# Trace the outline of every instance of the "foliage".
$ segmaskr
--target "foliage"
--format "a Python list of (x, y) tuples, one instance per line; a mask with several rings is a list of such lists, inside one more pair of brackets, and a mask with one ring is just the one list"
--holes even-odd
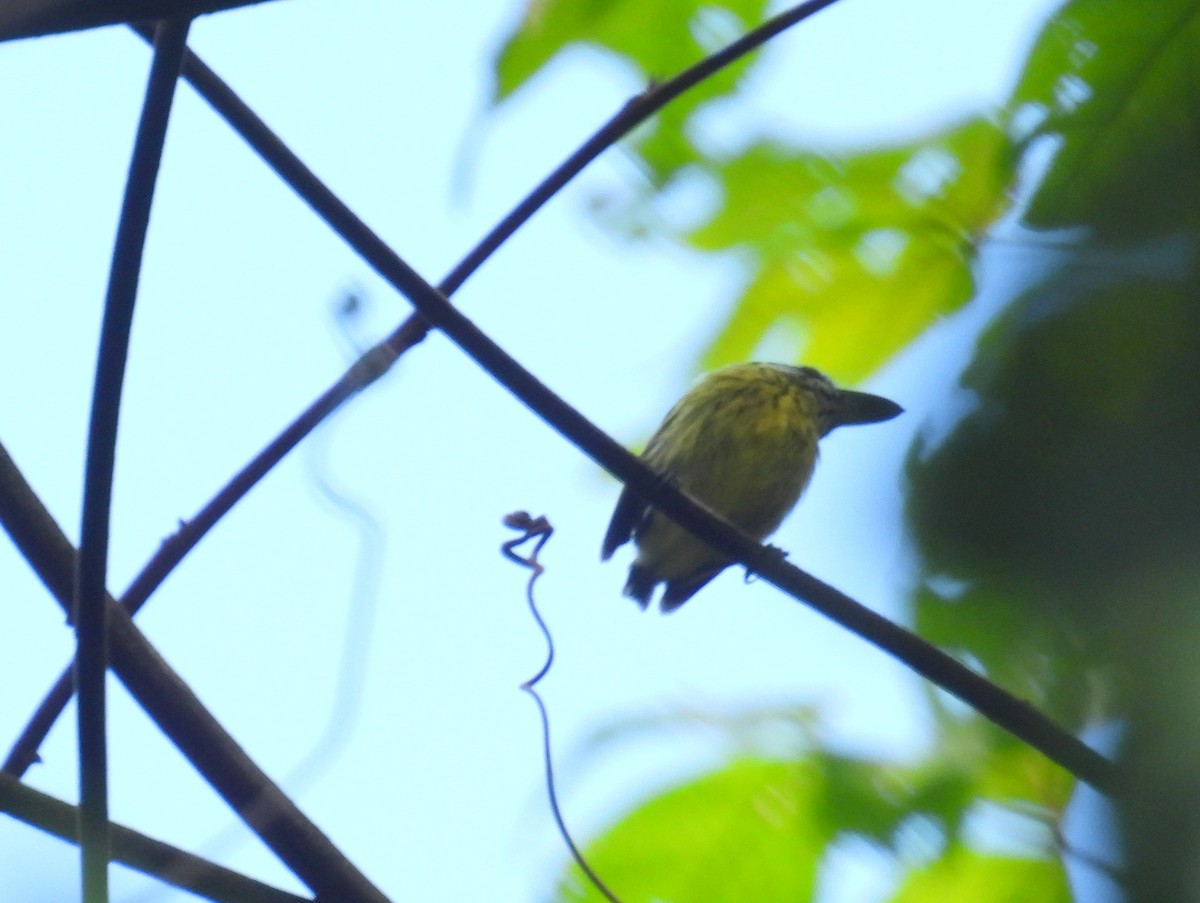
[(693, 246), (705, 251), (740, 250), (753, 262), (752, 276), (732, 314), (703, 357), (706, 369), (749, 357), (768, 331), (781, 322), (798, 323), (808, 335), (802, 359), (844, 382), (863, 378), (937, 319), (962, 305), (974, 291), (968, 263), (973, 238), (999, 211), (1010, 175), (1003, 133), (992, 121), (980, 118), (924, 138), (915, 144), (857, 153), (823, 154), (774, 142), (756, 144), (731, 159), (713, 160), (705, 171), (720, 184), (724, 203), (708, 222), (687, 236)]
[[(688, 136), (688, 120), (716, 95), (709, 93), (660, 122), (657, 131), (677, 130), (676, 152), (645, 157), (657, 180), (636, 202), (652, 210), (657, 186), (684, 173), (710, 182), (721, 201), (704, 222), (675, 236), (701, 253), (736, 251), (747, 264), (746, 288), (702, 361), (706, 367), (747, 357), (778, 324), (794, 324), (805, 336), (797, 356), (844, 379), (860, 378), (973, 294), (975, 245), (1018, 191), (1027, 249), (1016, 269), (1021, 278), (978, 345), (962, 381), (975, 403), (948, 435), (925, 436), (911, 452), (908, 510), (921, 561), (913, 598), (916, 625), (924, 635), (976, 662), (989, 677), (1076, 729), (1116, 715), (1130, 719), (1122, 754), (1133, 778), (1120, 802), (1128, 847), (1131, 900), (1195, 899), (1187, 877), (1200, 849), (1200, 788), (1190, 754), (1200, 739), (1190, 688), (1197, 679), (1196, 542), (1200, 535), (1200, 482), (1198, 478), (1200, 337), (1196, 93), (1200, 3), (1190, 0), (1145, 4), (1073, 0), (1045, 25), (1004, 108), (900, 146), (862, 150), (803, 148), (752, 136), (733, 154), (710, 152)], [(1051, 859), (1012, 857), (977, 848), (960, 827), (981, 798), (1019, 802), (1054, 824), (1068, 802), (1072, 782), (1006, 736), (951, 712), (936, 697), (930, 701), (940, 731), (936, 749), (916, 763), (854, 762), (817, 749), (787, 761), (742, 760), (646, 803), (593, 845), (597, 866), (632, 894), (666, 900), (813, 899), (825, 851), (841, 835), (858, 834), (896, 853), (896, 831), (918, 813), (934, 822), (945, 840), (938, 856), (904, 864), (892, 900), (1069, 900), (1062, 867)], [(501, 98), (515, 90), (537, 67), (503, 68), (518, 47), (545, 40), (535, 56), (545, 63), (570, 39), (601, 43), (618, 55), (630, 50), (577, 20), (575, 33), (521, 30), (502, 55)], [(671, 66), (679, 47), (640, 48), (628, 58), (644, 74)], [(530, 15), (562, 16), (568, 1), (532, 5)], [(768, 794), (781, 808), (755, 810), (757, 794)], [(628, 215), (625, 222), (662, 223), (651, 215)], [(747, 878), (744, 855), (763, 870)]]
[[(657, 0), (651, 4), (634, 0), (570, 2), (530, 2), (523, 21), (505, 43), (496, 60), (493, 103), (507, 99), (568, 46), (583, 45), (608, 54), (625, 63), (644, 82), (660, 81), (681, 71), (761, 20), (767, 5), (763, 0), (734, 0), (718, 5), (692, 0)], [(703, 104), (733, 91), (749, 63), (743, 61), (723, 70), (668, 106), (654, 121), (639, 129), (633, 144), (639, 157), (659, 181), (667, 179), (685, 165), (704, 156), (688, 133), (688, 124)]]
[[(1036, 888), (1040, 900), (1069, 900), (1062, 866), (1051, 854), (1045, 826), (1066, 802), (1071, 786), (1070, 777), (1022, 744), (1008, 744), (1003, 755), (982, 758), (978, 722), (964, 723), (935, 755), (913, 766), (852, 758), (815, 747), (784, 759), (742, 755), (723, 768), (670, 790), (644, 803), (591, 845), (588, 861), (623, 898), (671, 901), (815, 900), (824, 862), (831, 846), (855, 837), (870, 844), (903, 875), (893, 900), (958, 900), (969, 888), (971, 900), (1015, 901)], [(981, 796), (1005, 808), (1020, 800), (1021, 816), (1040, 839), (1039, 847), (1019, 853), (977, 850), (964, 844), (969, 817), (978, 817)], [(558, 899), (583, 901), (602, 899), (576, 870), (561, 886)], [(1038, 804), (1030, 806), (1029, 789), (1037, 785), (1042, 790)]]
[[(1030, 159), (1053, 150), (1025, 212), (1029, 226), (1070, 230), (1061, 249), (1041, 257), (980, 342), (963, 382), (977, 404), (946, 439), (913, 449), (909, 509), (924, 561), (918, 618), (945, 627), (938, 639), (978, 656), (994, 679), (1019, 687), (1065, 723), (1078, 728), (1100, 716), (1124, 718), (1129, 732), (1120, 756), (1128, 773), (1137, 775), (1119, 801), (1129, 854), (1129, 896), (1137, 900), (1191, 899), (1200, 788), (1188, 766), (1200, 726), (1180, 691), (1196, 682), (1195, 537), (1200, 536), (1200, 484), (1196, 472), (1200, 396), (1190, 375), (1200, 364), (1196, 215), (1200, 202), (1195, 160), (1194, 98), (1198, 3), (1178, 2), (1149, 6), (1079, 1), (1062, 10), (1036, 45), (1009, 108), (1018, 149)], [(1008, 628), (987, 635), (965, 615), (1007, 609)], [(940, 583), (962, 588), (957, 598), (932, 591)]]
[[(713, 151), (701, 139), (700, 116), (738, 91), (745, 62), (709, 80), (667, 107), (650, 127), (640, 129), (627, 145), (652, 178), (624, 211), (607, 211), (608, 219), (636, 233), (664, 220), (654, 212), (663, 186), (686, 178), (705, 182), (722, 201), (705, 222), (672, 233), (677, 240), (700, 252), (736, 252), (747, 262), (747, 279), (726, 323), (703, 357), (705, 370), (748, 357), (775, 327), (794, 328), (807, 338), (795, 355), (843, 382), (862, 379), (934, 321), (964, 304), (974, 291), (969, 265), (975, 238), (1004, 208), (1012, 171), (1011, 149), (1001, 128), (988, 117), (974, 118), (900, 146), (860, 151), (795, 146), (772, 136), (746, 137), (743, 149), (728, 154)], [(712, 39), (758, 21), (762, 3), (706, 4), (677, 0), (638, 4), (635, 16), (625, 3), (581, 3), (553, 0), (530, 4), (520, 28), (506, 42), (497, 59), (495, 102), (508, 98), (563, 49), (575, 43), (606, 48), (648, 81), (680, 70), (711, 48)]]

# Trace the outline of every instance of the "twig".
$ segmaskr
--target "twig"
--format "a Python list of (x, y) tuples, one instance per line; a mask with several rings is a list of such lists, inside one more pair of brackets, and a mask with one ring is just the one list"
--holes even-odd
[[(217, 903), (311, 903), (305, 898), (276, 888), (118, 824), (110, 824), (112, 859), (150, 876)], [(28, 786), (7, 775), (0, 775), (0, 811), (62, 839), (73, 842), (78, 841), (78, 808)]]
[[(194, 767), (293, 873), (320, 898), (341, 903), (387, 903), (386, 897), (365, 878), (277, 785), (251, 760), (135, 626), (122, 607), (109, 597), (107, 618), (112, 669), (144, 710)], [(0, 524), (64, 611), (69, 611), (77, 554), (65, 535), (20, 473), (4, 448), (0, 445)]]
[[(522, 535), (502, 544), (501, 551), (510, 560), (532, 570), (526, 589), (526, 598), (532, 615), (547, 642), (547, 659), (537, 673), (521, 685), (522, 689), (532, 689), (548, 672), (553, 662), (554, 646), (551, 634), (536, 605), (533, 593), (535, 582), (546, 570), (536, 558), (553, 533), (553, 529), (545, 515), (534, 518), (525, 511), (517, 511), (506, 515), (502, 521), (505, 526), (522, 531)], [(533, 539), (537, 540), (532, 552), (526, 557), (517, 553), (516, 548)]]
[(1093, 870), (1098, 873), (1103, 875), (1116, 886), (1127, 893), (1130, 889), (1128, 876), (1124, 869), (1113, 863), (1104, 859), (1101, 855), (1081, 849), (1071, 844), (1067, 839), (1060, 824), (1056, 822), (1050, 825), (1054, 840), (1064, 857), (1070, 856), (1076, 859), (1080, 864)]
[[(612, 903), (621, 903), (586, 860), (567, 827), (558, 801), (553, 770), (549, 716), (544, 701), (536, 689), (536, 684), (544, 678), (553, 663), (554, 647), (552, 636), (536, 605), (533, 587), (544, 570), (537, 556), (552, 534), (553, 528), (544, 516), (534, 518), (525, 511), (509, 513), (502, 521), (506, 526), (522, 531), (523, 535), (502, 544), (501, 549), (506, 558), (532, 570), (526, 589), (526, 597), (529, 610), (544, 636), (547, 644), (547, 656), (545, 662), (534, 676), (521, 684), (521, 688), (531, 696), (538, 708), (542, 727), (543, 754), (547, 791), (551, 811), (560, 834), (576, 863), (601, 894)], [(537, 539), (533, 550), (526, 558), (517, 553), (516, 548), (532, 539)]]
[(108, 664), (106, 620), (106, 580), (110, 514), (119, 410), (134, 306), (152, 200), (163, 149), (167, 124), (190, 21), (186, 18), (160, 21), (155, 33), (155, 51), (136, 137), (118, 226), (101, 329), (89, 427), (83, 493), (81, 539), (74, 605), (76, 636), (76, 685), (79, 693), (78, 724), (80, 790), (80, 837), (83, 897), (89, 903), (105, 903), (108, 898), (108, 812), (105, 678)]

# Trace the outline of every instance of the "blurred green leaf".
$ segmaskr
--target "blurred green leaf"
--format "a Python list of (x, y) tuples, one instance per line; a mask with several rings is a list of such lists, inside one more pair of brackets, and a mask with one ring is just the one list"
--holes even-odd
[[(948, 842), (955, 864), (944, 873), (922, 863), (916, 885), (954, 875), (965, 881), (964, 863), (974, 869), (1013, 862), (1017, 870), (1014, 886), (1027, 886), (1029, 861), (971, 854), (959, 848), (962, 825), (982, 798), (1031, 819), (1039, 826), (1059, 820), (1074, 785), (1071, 776), (1036, 752), (976, 719), (953, 724), (928, 757), (912, 763), (865, 760), (814, 749), (791, 761), (744, 758), (645, 802), (587, 848), (586, 857), (603, 879), (621, 898), (672, 901), (790, 901), (811, 899), (829, 843), (853, 833), (901, 856), (915, 818)], [(574, 901), (601, 899), (573, 866), (557, 898)]]
[(1051, 713), (1067, 727), (1079, 728), (1097, 714), (1095, 675), (1080, 643), (1053, 612), (1019, 597), (997, 593), (985, 585), (974, 584), (949, 598), (924, 585), (915, 594), (913, 628), (924, 638), (949, 651), (963, 653), (980, 665), (986, 677), (1043, 711)]
[[(624, 900), (653, 899), (665, 903), (771, 901), (803, 901), (812, 899), (818, 862), (829, 839), (826, 827), (814, 818), (821, 775), (810, 762), (776, 762), (746, 759), (670, 791), (639, 807), (608, 833), (588, 846), (585, 856), (607, 885)], [(560, 889), (559, 900), (586, 901), (603, 899), (573, 866), (570, 877)]]
[[(1200, 723), (1192, 698), (1198, 680), (1200, 527), (1200, 310), (1196, 104), (1200, 4), (1194, 0), (1145, 4), (1073, 0), (1039, 36), (1008, 110), (1011, 132), (1019, 142), (1029, 186), (1026, 222), (1037, 227), (1071, 227), (1052, 254), (1032, 252), (1001, 312), (980, 340), (962, 383), (975, 402), (952, 430), (917, 443), (910, 457), (909, 517), (922, 559), (916, 611), (923, 631), (980, 662), (990, 676), (1076, 729), (1103, 716), (1121, 718), (1119, 813), (1126, 863), (1125, 890), (1133, 903), (1195, 898), (1195, 863), (1200, 852), (1200, 785), (1194, 762)], [(991, 752), (996, 780), (1017, 772), (1012, 742)], [(1052, 808), (1065, 791), (1045, 783)]]
[(885, 847), (892, 847), (902, 825), (916, 814), (931, 818), (950, 835), (956, 834), (974, 797), (973, 778), (959, 763), (949, 760), (939, 751), (933, 758), (912, 764), (858, 759), (817, 751), (811, 757), (821, 765), (824, 782), (821, 811), (827, 822), (830, 837), (845, 832), (856, 833)]
[[(909, 513), (929, 569), (983, 588), (996, 597), (1024, 597), (1053, 617), (1068, 619), (1078, 643), (1118, 625), (1109, 616), (1120, 615), (1099, 603), (1115, 574), (1158, 551), (1171, 537), (1200, 529), (1200, 482), (1194, 478), (1200, 443), (1200, 394), (1194, 380), (1179, 378), (1200, 368), (1200, 310), (1195, 303), (1200, 284), (1193, 276), (1178, 284), (1150, 278), (1081, 261), (1041, 281), (1012, 306), (983, 339), (963, 382), (977, 393), (978, 405), (940, 445), (913, 449)], [(1020, 629), (1027, 614), (1021, 613), (1010, 627)]]
[(956, 843), (935, 861), (910, 873), (897, 894), (890, 899), (890, 903), (1014, 903), (1069, 903), (1072, 899), (1063, 867), (1056, 861), (988, 855)]
[(624, 58), (649, 80), (661, 80), (672, 77), (763, 20), (765, 0), (727, 0), (717, 3), (694, 0), (530, 0), (516, 30), (504, 41), (496, 61), (495, 102), (509, 97), (565, 48), (577, 42), (604, 49)]
[(833, 755), (816, 754), (814, 758), (821, 766), (824, 786), (820, 811), (831, 837), (843, 831), (855, 832), (883, 845), (890, 843), (897, 828), (909, 814), (912, 807), (912, 794), (901, 769), (885, 769), (872, 762)]
[(976, 119), (910, 145), (835, 157), (772, 144), (756, 144), (734, 159), (711, 167), (725, 197), (719, 212), (690, 235), (690, 242), (704, 251), (739, 249), (756, 261), (757, 273), (704, 357), (705, 369), (748, 358), (771, 329), (784, 322), (799, 326), (808, 337), (795, 356), (845, 382), (863, 378), (938, 318), (956, 309), (972, 295), (970, 265), (975, 238), (1005, 207), (1012, 160), (1006, 137), (992, 121)]
[(1031, 805), (1042, 810), (1042, 815), (1048, 822), (1057, 823), (1064, 813), (1077, 784), (1074, 776), (1040, 752), (980, 719), (974, 719), (993, 737), (993, 752), (981, 762), (982, 768), (973, 791), (980, 797), (1004, 805), (1026, 808)]
[(1159, 0), (1153, 3), (1122, 3), (1111, 0), (1077, 0), (1066, 5), (1039, 37), (1010, 103), (1011, 131), (1025, 149), (1036, 146), (1036, 139), (1050, 137), (1060, 142), (1025, 217), (1035, 227), (1087, 226), (1099, 235), (1135, 237), (1196, 223), (1195, 200), (1200, 193), (1200, 170), (1196, 166), (1196, 97), (1200, 82), (1200, 4), (1195, 0)]
[[(496, 58), (493, 104), (500, 103), (522, 87), (560, 53), (571, 46), (586, 46), (617, 57), (630, 66), (644, 85), (671, 78), (762, 22), (767, 5), (766, 0), (727, 0), (717, 3), (694, 0), (531, 0), (519, 25), (504, 42)], [(660, 181), (699, 156), (688, 135), (688, 125), (694, 112), (704, 103), (733, 92), (754, 55), (726, 68), (684, 94), (637, 131), (631, 145)]]

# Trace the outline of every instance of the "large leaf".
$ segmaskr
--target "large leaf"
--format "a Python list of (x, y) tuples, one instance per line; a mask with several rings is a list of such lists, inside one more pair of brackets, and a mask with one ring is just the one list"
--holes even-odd
[[(982, 798), (1033, 818), (1036, 827), (1059, 820), (1073, 786), (1071, 777), (1040, 754), (974, 719), (949, 724), (929, 756), (914, 762), (871, 761), (813, 749), (790, 761), (744, 758), (643, 803), (586, 850), (587, 860), (621, 898), (669, 901), (801, 901), (810, 899), (830, 843), (854, 834), (900, 857), (915, 818), (926, 837), (940, 836), (957, 858), (965, 820)], [(576, 901), (600, 898), (574, 867), (560, 889), (560, 899)], [(1026, 860), (1013, 860), (1023, 870)]]
[(733, 160), (712, 167), (725, 196), (721, 209), (689, 239), (702, 250), (740, 249), (756, 261), (757, 272), (705, 356), (706, 368), (748, 358), (774, 327), (792, 323), (807, 337), (794, 355), (844, 381), (860, 380), (937, 319), (966, 302), (973, 290), (970, 267), (975, 238), (1004, 208), (1012, 161), (1003, 132), (989, 120), (974, 120), (910, 145), (841, 156), (822, 155), (774, 144), (757, 144)]
[(1032, 187), (1025, 220), (1035, 226), (1071, 227), (1053, 258), (1045, 254), (980, 342), (962, 382), (976, 402), (953, 430), (913, 450), (909, 512), (923, 560), (918, 619), (933, 635), (973, 656), (995, 677), (1075, 727), (1098, 715), (1120, 716), (1124, 732), (1117, 803), (1127, 865), (1124, 882), (1131, 900), (1193, 899), (1200, 844), (1200, 785), (1194, 764), (1200, 729), (1193, 693), (1200, 679), (1195, 650), (1200, 643), (1196, 574), (1200, 572), (1200, 382), (1200, 265), (1198, 136), (1196, 110), (1200, 2), (1175, 0), (1151, 4), (1076, 0), (1040, 36), (1014, 96), (1010, 121), (1026, 155)]
[[(652, 799), (587, 848), (588, 862), (622, 900), (655, 900), (663, 903), (773, 901), (801, 903), (812, 898), (818, 863), (830, 835), (814, 816), (821, 780), (813, 763), (745, 760)], [(561, 889), (559, 900), (587, 901), (604, 899), (574, 868)]]
[[(567, 47), (582, 45), (613, 55), (628, 64), (645, 85), (673, 77), (761, 22), (767, 5), (766, 0), (727, 0), (719, 4), (695, 0), (531, 0), (515, 31), (504, 42), (496, 58), (493, 103), (499, 103), (517, 91)], [(694, 111), (707, 101), (730, 93), (752, 60), (746, 58), (683, 94), (660, 113), (655, 120), (639, 129), (634, 144), (640, 157), (659, 178), (665, 178), (699, 155), (687, 135), (687, 125)]]
[(1077, 0), (1068, 4), (1040, 36), (1011, 102), (1013, 132), (1027, 147), (1046, 135), (1060, 142), (1026, 215), (1030, 223), (1040, 227), (1085, 226), (1110, 237), (1135, 237), (1195, 223), (1200, 170), (1196, 165), (1197, 143), (1196, 96), (1200, 88), (1200, 6), (1197, 0), (1156, 0), (1152, 3)]

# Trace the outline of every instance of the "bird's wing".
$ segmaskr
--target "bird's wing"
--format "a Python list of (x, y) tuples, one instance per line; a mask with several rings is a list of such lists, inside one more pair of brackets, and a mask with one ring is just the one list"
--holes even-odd
[(602, 544), (601, 560), (608, 560), (616, 549), (631, 538), (635, 529), (645, 516), (647, 508), (644, 502), (627, 488), (624, 488), (619, 498)]

